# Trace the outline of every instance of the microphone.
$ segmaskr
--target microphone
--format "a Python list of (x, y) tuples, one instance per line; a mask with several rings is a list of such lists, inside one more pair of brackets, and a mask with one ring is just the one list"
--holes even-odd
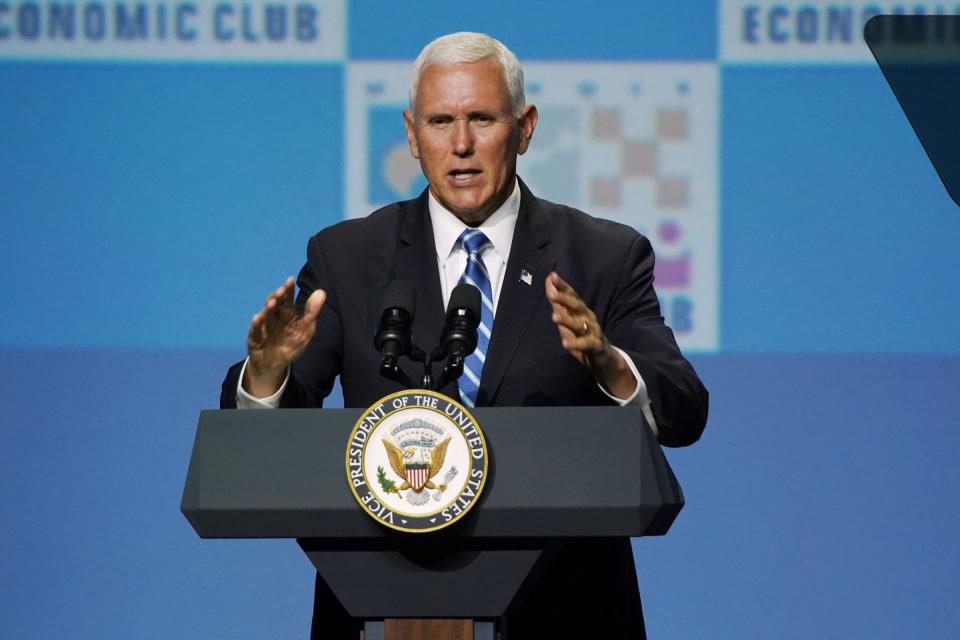
[(381, 316), (374, 339), (374, 346), (382, 355), (380, 371), (383, 376), (393, 380), (398, 380), (400, 375), (399, 362), (400, 357), (410, 355), (412, 347), (411, 330), (415, 309), (416, 291), (409, 281), (399, 280), (389, 283), (383, 297)]
[(442, 381), (438, 388), (449, 381), (462, 375), (464, 359), (477, 348), (477, 331), (480, 321), (480, 306), (481, 302), (480, 291), (474, 286), (461, 282), (452, 291), (447, 311), (446, 323), (440, 339), (440, 347), (446, 356), (446, 362), (443, 370)]

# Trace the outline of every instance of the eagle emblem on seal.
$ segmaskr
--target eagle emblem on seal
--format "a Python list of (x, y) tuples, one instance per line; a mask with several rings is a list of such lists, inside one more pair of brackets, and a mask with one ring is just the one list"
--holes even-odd
[(456, 467), (451, 467), (441, 482), (435, 484), (434, 479), (440, 472), (444, 465), (447, 449), (451, 439), (442, 428), (421, 419), (415, 419), (397, 426), (390, 431), (390, 438), (382, 438), (391, 469), (403, 480), (398, 488), (394, 482), (385, 479), (385, 474), (378, 473), (381, 485), (389, 493), (405, 492), (404, 496), (413, 505), (427, 504), (431, 496), (438, 501), (449, 483), (457, 473)]

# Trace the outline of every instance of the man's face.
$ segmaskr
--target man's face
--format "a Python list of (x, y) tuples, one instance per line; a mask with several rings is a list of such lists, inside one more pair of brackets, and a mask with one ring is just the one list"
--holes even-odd
[(537, 109), (529, 104), (520, 120), (513, 117), (508, 91), (500, 65), (495, 59), (489, 58), (477, 62), (449, 65), (428, 65), (421, 73), (413, 114), (404, 110), (404, 122), (412, 155), (419, 160), (434, 197), (447, 209), (468, 225), (477, 226), (495, 212), (512, 192), (517, 156), (526, 151), (537, 121)]

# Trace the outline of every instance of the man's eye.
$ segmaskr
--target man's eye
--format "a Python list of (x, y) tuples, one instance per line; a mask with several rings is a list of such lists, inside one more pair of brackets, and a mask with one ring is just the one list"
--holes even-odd
[(428, 124), (435, 126), (440, 125), (448, 124), (452, 122), (452, 118), (444, 116), (435, 116), (437, 117), (432, 117), (428, 119)]

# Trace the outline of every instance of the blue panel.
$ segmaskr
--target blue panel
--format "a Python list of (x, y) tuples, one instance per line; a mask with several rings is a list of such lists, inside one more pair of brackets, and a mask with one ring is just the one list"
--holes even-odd
[[(960, 527), (954, 492), (960, 481), (955, 452), (960, 445), (953, 402), (960, 358), (889, 357), (699, 357), (695, 363), (712, 393), (711, 422), (701, 442), (693, 448), (666, 452), (685, 490), (687, 504), (667, 537), (636, 541), (637, 561), (650, 638), (947, 638), (960, 624), (960, 586), (954, 576), (960, 557), (954, 534)], [(292, 541), (200, 541), (178, 510), (198, 412), (216, 406), (222, 374), (240, 352), (53, 351), (0, 351), (5, 383), (0, 389), (0, 505), (6, 515), (0, 550), (0, 592), (8, 606), (0, 620), (0, 638), (291, 638), (306, 637), (311, 613), (312, 567)]]
[(0, 264), (6, 295), (19, 302), (0, 316), (0, 345), (242, 346), (249, 319), (268, 291), (301, 266), (308, 235), (342, 217), (343, 71), (328, 66), (210, 65), (0, 64), (0, 119), (4, 124), (0, 178), (4, 231), (0, 238)]
[(776, 352), (923, 352), (960, 352), (960, 332), (954, 331), (954, 318), (960, 316), (960, 296), (956, 295), (955, 273), (960, 272), (960, 218), (877, 68), (727, 68), (723, 71), (721, 244), (722, 282), (722, 346), (725, 351)]
[(97, 638), (306, 637), (311, 609), (312, 568), (293, 542), (208, 542), (199, 540), (178, 509), (199, 410), (216, 406), (225, 365), (238, 357), (237, 353), (186, 354), (149, 351), (1, 351), (0, 370), (5, 371), (2, 397), (4, 415), (0, 429), (0, 504), (5, 515), (0, 553), (0, 591), (6, 604), (0, 620), (0, 636), (7, 638)]
[(414, 59), (424, 45), (438, 36), (455, 31), (483, 31), (501, 40), (523, 60), (546, 59), (632, 60), (645, 59), (700, 60), (715, 58), (717, 49), (716, 4), (706, 0), (691, 2), (658, 2), (651, 0), (615, 4), (611, 7), (589, 3), (544, 3), (495, 0), (471, 7), (456, 3), (399, 3), (386, 0), (369, 0), (350, 4), (349, 50), (351, 59)]
[(829, 356), (698, 357), (694, 363), (711, 392), (710, 425), (695, 448), (665, 451), (684, 488), (686, 504), (667, 537), (638, 539), (634, 546), (649, 638), (769, 639), (790, 640), (865, 638), (949, 638), (960, 628), (960, 609), (952, 605), (960, 596), (956, 572), (960, 557), (954, 534), (960, 527), (956, 496), (960, 473), (955, 457), (960, 441), (954, 398), (960, 373), (960, 358)]

